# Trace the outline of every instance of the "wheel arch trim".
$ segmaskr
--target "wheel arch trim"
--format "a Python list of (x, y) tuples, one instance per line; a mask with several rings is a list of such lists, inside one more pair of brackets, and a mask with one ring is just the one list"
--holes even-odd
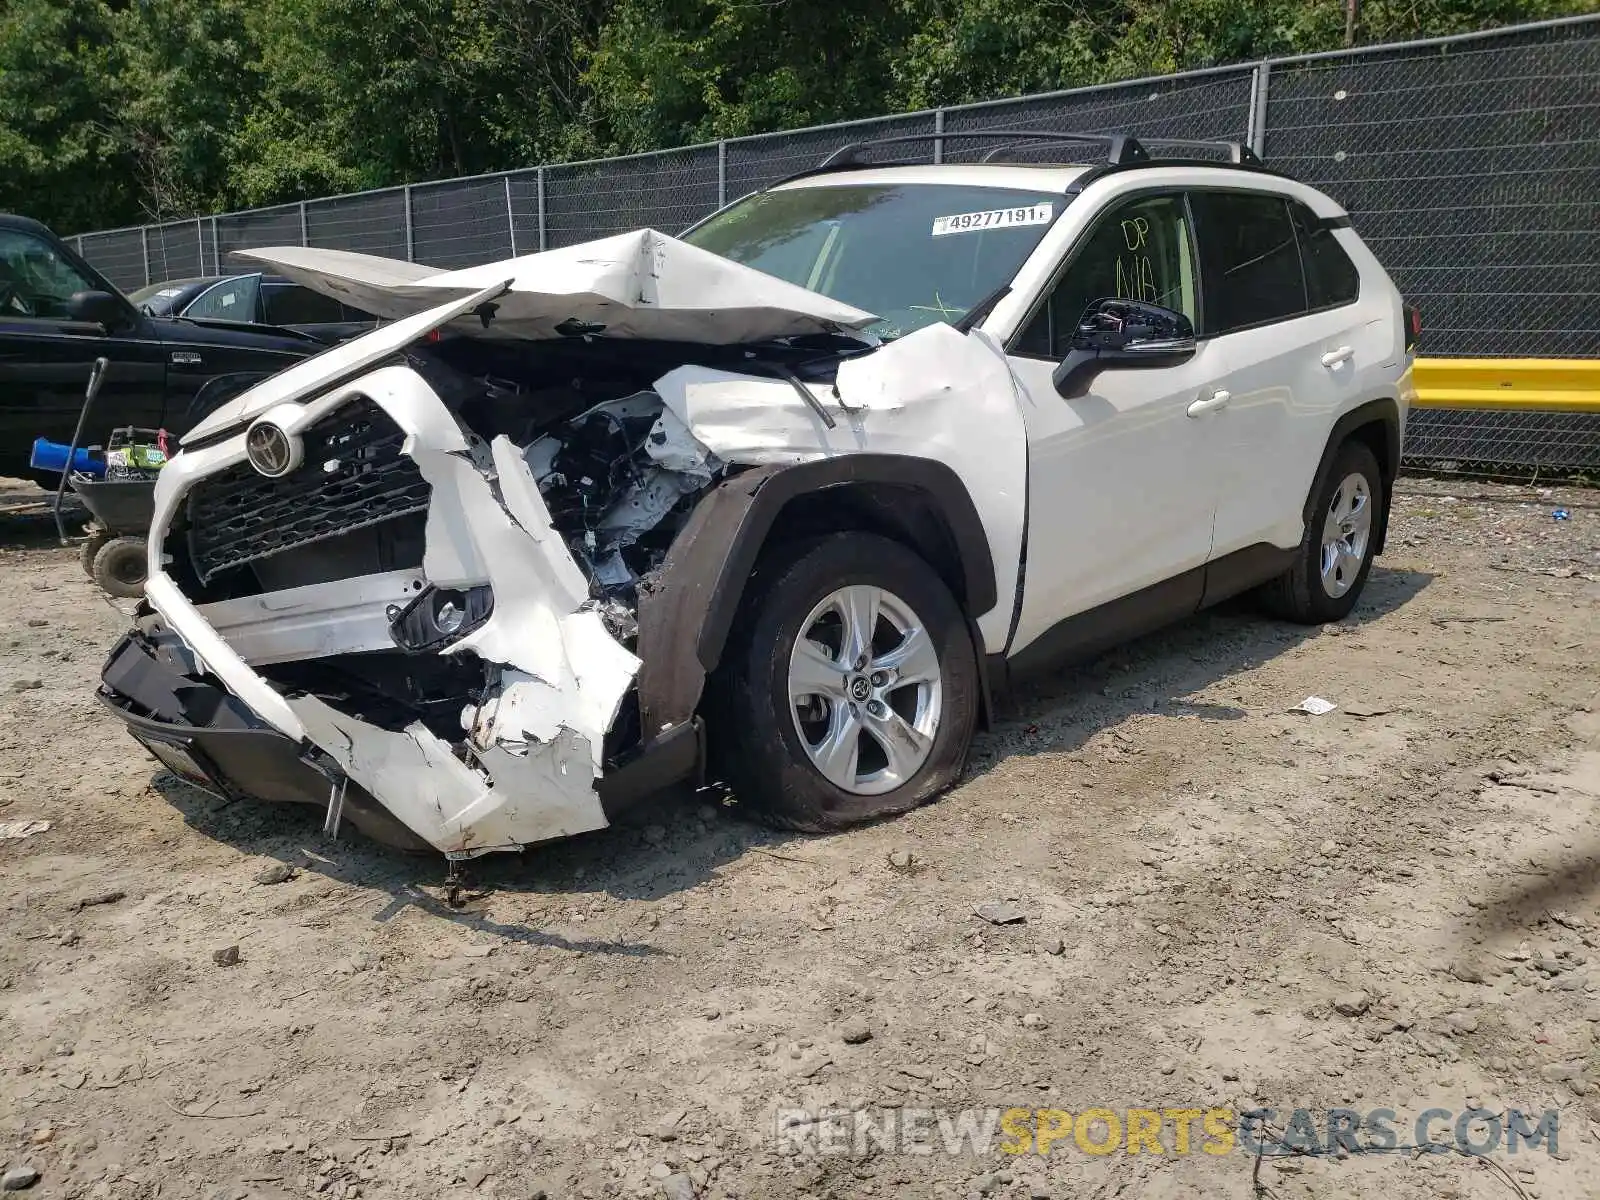
[(1311, 528), (1316, 498), (1320, 495), (1339, 449), (1357, 431), (1376, 426), (1383, 430), (1380, 446), (1373, 446), (1379, 465), (1384, 501), (1379, 523), (1374, 530), (1373, 556), (1383, 553), (1394, 482), (1400, 469), (1402, 440), (1402, 419), (1399, 401), (1392, 397), (1381, 397), (1362, 404), (1341, 415), (1334, 423), (1303, 505), (1302, 516), (1307, 529)]
[(704, 689), (705, 677), (719, 665), (752, 572), (786, 509), (796, 501), (838, 488), (841, 500), (877, 485), (908, 489), (924, 495), (943, 524), (956, 555), (959, 579), (950, 582), (965, 616), (971, 618), (992, 609), (999, 600), (993, 558), (976, 506), (956, 472), (944, 463), (915, 456), (862, 453), (800, 463), (759, 466), (724, 480), (698, 503), (674, 539), (657, 573), (640, 592), (638, 654), (642, 662), (637, 682), (644, 737), (649, 738), (692, 717)]

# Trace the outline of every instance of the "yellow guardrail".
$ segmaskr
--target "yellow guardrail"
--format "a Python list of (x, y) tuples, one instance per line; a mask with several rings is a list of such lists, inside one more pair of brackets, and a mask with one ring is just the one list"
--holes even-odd
[(1414, 365), (1414, 380), (1418, 395), (1417, 402), (1420, 407), (1454, 409), (1502, 409), (1600, 413), (1600, 360), (1456, 358), (1418, 358)]

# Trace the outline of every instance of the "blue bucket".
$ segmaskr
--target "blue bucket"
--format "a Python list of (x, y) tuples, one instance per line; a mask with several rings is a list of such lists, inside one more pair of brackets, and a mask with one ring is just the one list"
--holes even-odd
[[(69, 444), (53, 442), (43, 437), (38, 437), (33, 444), (30, 459), (30, 467), (39, 470), (61, 472), (67, 468)], [(106, 470), (104, 462), (96, 459), (87, 448), (80, 448), (72, 455), (72, 469), (97, 478), (104, 477)]]

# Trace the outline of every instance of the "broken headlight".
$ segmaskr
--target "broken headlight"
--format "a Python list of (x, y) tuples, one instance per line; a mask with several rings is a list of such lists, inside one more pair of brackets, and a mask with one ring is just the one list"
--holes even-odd
[(463, 590), (429, 586), (405, 606), (391, 606), (387, 611), (390, 621), (390, 633), (397, 646), (409, 652), (417, 653), (437, 650), (476, 630), (488, 620), (493, 610), (493, 590), (487, 585)]

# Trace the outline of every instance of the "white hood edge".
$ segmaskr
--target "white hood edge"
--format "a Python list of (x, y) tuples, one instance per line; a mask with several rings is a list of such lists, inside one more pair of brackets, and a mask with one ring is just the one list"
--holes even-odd
[(576, 245), (453, 271), (437, 271), (418, 264), (352, 252), (293, 246), (240, 250), (232, 256), (260, 264), (307, 287), (384, 318), (402, 319), (496, 283), (508, 281), (509, 293), (497, 301), (492, 322), (462, 323), (460, 331), (488, 338), (548, 339), (563, 336), (556, 328), (570, 321), (602, 327), (607, 337), (733, 344), (837, 330), (859, 330), (879, 319), (871, 314), (648, 228)]
[(179, 440), (184, 444), (193, 443), (234, 427), (279, 404), (303, 400), (326, 388), (331, 382), (349, 376), (390, 356), (459, 316), (499, 297), (508, 285), (503, 277), (499, 282), (379, 328), (362, 337), (343, 342), (272, 375), (226, 403), (195, 425)]

